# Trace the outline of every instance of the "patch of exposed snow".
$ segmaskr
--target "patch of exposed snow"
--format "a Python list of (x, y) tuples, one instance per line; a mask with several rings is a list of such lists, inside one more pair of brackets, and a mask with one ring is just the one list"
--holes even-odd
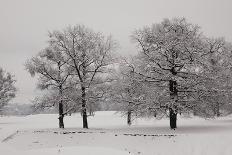
[(63, 147), (57, 148), (40, 149), (36, 149), (23, 152), (24, 154), (25, 155), (79, 155), (77, 154), (84, 155), (133, 155), (129, 152), (123, 151), (109, 148), (97, 147), (96, 147), (78, 146), (76, 147), (67, 147), (61, 148)]

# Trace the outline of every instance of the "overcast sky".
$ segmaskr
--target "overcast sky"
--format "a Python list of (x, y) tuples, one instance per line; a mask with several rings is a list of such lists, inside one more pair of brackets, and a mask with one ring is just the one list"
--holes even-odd
[(100, 31), (106, 34), (112, 34), (115, 39), (119, 42), (121, 47), (118, 52), (122, 54), (134, 54), (134, 45), (131, 44), (129, 36), (134, 29), (143, 27), (143, 26), (161, 22), (163, 18), (184, 17), (190, 22), (199, 25), (206, 36), (219, 37), (224, 36), (227, 41), (232, 42), (232, 0), (0, 0), (0, 66), (6, 70), (14, 74), (17, 81), (18, 94), (14, 102), (28, 103), (39, 93), (36, 90), (36, 79), (31, 78), (29, 74), (24, 70), (24, 62), (46, 46), (47, 37), (48, 31), (64, 29), (67, 26), (77, 24), (83, 24), (91, 28), (96, 31)]

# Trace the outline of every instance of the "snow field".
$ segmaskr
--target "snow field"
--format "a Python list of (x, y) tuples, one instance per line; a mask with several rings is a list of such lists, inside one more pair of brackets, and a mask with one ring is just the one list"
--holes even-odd
[(129, 127), (126, 124), (126, 119), (119, 114), (114, 112), (97, 112), (94, 117), (89, 117), (89, 125), (90, 129), (82, 129), (82, 120), (79, 113), (65, 117), (65, 129), (58, 129), (57, 126), (58, 122), (57, 115), (53, 114), (36, 115), (32, 115), (24, 117), (0, 117), (0, 150), (5, 153), (4, 155), (13, 154), (54, 155), (70, 155), (74, 154), (91, 155), (122, 155), (126, 154), (141, 155), (232, 155), (232, 150), (231, 146), (232, 140), (232, 118), (228, 117), (206, 120), (198, 117), (188, 118), (178, 117), (178, 127), (175, 131), (169, 129), (169, 123), (168, 119), (156, 120), (155, 118), (145, 119), (136, 119), (133, 125)]

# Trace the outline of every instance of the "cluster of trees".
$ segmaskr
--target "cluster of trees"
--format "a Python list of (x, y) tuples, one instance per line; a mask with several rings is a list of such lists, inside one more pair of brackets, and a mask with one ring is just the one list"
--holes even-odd
[(0, 114), (2, 114), (3, 107), (9, 103), (9, 101), (13, 99), (15, 96), (16, 91), (16, 87), (14, 85), (16, 81), (13, 77), (12, 74), (5, 72), (0, 66)]
[(120, 104), (120, 110), (124, 112), (127, 116), (127, 122), (130, 126), (132, 122), (132, 117), (153, 116), (168, 116), (170, 119), (170, 125), (171, 129), (176, 129), (177, 114), (188, 113), (205, 117), (218, 116), (222, 114), (229, 114), (232, 110), (230, 104), (232, 80), (231, 82), (232, 67), (231, 63), (232, 53), (232, 45), (221, 38), (208, 38), (201, 33), (198, 26), (187, 22), (184, 18), (176, 18), (174, 19), (164, 19), (161, 23), (151, 25), (135, 31), (131, 36), (132, 40), (137, 46), (139, 53), (135, 56), (129, 59), (116, 57), (113, 54), (117, 44), (111, 37), (106, 37), (100, 33), (97, 33), (82, 25), (77, 25), (73, 27), (69, 27), (61, 31), (54, 31), (49, 34), (48, 46), (40, 52), (34, 57), (27, 61), (26, 67), (32, 76), (39, 75), (38, 87), (43, 90), (45, 89), (48, 91), (44, 97), (35, 99), (35, 104), (37, 108), (53, 107), (57, 107), (59, 112), (59, 127), (64, 129), (64, 124), (63, 119), (64, 115), (77, 111), (81, 112), (83, 119), (83, 128), (88, 128), (87, 115), (88, 110), (91, 114), (101, 102)]
[[(155, 24), (135, 31), (132, 35), (132, 40), (136, 43), (140, 53), (130, 61), (125, 64), (121, 63), (123, 69), (121, 69), (120, 79), (117, 84), (119, 88), (116, 92), (118, 100), (126, 103), (125, 111), (127, 112), (130, 118), (133, 113), (137, 116), (147, 114), (157, 116), (169, 115), (170, 119), (170, 125), (171, 129), (176, 129), (177, 114), (186, 113), (192, 113), (196, 115), (207, 117), (218, 116), (222, 113), (227, 114), (231, 112), (230, 100), (231, 96), (231, 71), (232, 45), (221, 38), (208, 38), (201, 33), (198, 26), (187, 22), (185, 19), (166, 19), (159, 24)], [(130, 119), (128, 117), (128, 124)]]
[(101, 100), (107, 91), (107, 83), (109, 80), (106, 75), (110, 70), (111, 66), (114, 62), (112, 54), (116, 44), (109, 35), (107, 38), (100, 33), (95, 33), (90, 29), (82, 25), (77, 25), (73, 27), (69, 27), (62, 31), (54, 31), (49, 34), (49, 45), (36, 56), (32, 58), (26, 63), (26, 67), (31, 75), (39, 74), (39, 78), (38, 86), (42, 89), (49, 89), (49, 94), (41, 102), (37, 102), (39, 106), (58, 106), (59, 112), (59, 127), (64, 128), (63, 118), (65, 114), (80, 110), (83, 118), (83, 128), (88, 128), (87, 115), (87, 109), (92, 110), (92, 106)]
[[(29, 115), (33, 113), (34, 113), (34, 109), (32, 108), (31, 104), (15, 103), (11, 103), (13, 104), (8, 104), (2, 108), (2, 113), (1, 113), (2, 115), (13, 116), (24, 116)], [(51, 113), (50, 110), (49, 112)]]

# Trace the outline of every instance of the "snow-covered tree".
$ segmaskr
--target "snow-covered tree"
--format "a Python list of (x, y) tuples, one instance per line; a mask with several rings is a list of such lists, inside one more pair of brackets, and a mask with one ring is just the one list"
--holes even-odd
[[(41, 95), (36, 97), (32, 102), (33, 102), (33, 109), (35, 113), (42, 112), (58, 110), (59, 108), (59, 104), (58, 104), (61, 98), (60, 99), (59, 91), (55, 89), (49, 89), (45, 93)], [(63, 116), (66, 115), (70, 115), (75, 112), (79, 112), (81, 108), (80, 105), (80, 99), (81, 101), (80, 95), (76, 95), (80, 93), (77, 93), (75, 87), (73, 89), (70, 85), (70, 88), (69, 88), (64, 91), (63, 92), (62, 96), (63, 110)]]
[(194, 105), (192, 101), (194, 97), (194, 93), (197, 88), (204, 79), (197, 71), (198, 63), (199, 58), (203, 51), (202, 35), (199, 31), (199, 27), (187, 22), (184, 18), (178, 19), (177, 18), (170, 20), (166, 19), (159, 24), (153, 24), (152, 26), (148, 27), (135, 31), (132, 37), (133, 41), (137, 44), (140, 51), (138, 58), (139, 58), (141, 63), (137, 70), (134, 72), (142, 77), (141, 78), (148, 82), (158, 83), (159, 87), (162, 88), (163, 99), (167, 102), (160, 102), (159, 108), (163, 107), (165, 109), (169, 109), (170, 124), (170, 128), (175, 129), (176, 127), (177, 113), (191, 109)]
[[(59, 126), (60, 128), (64, 128), (64, 124), (63, 120), (64, 114), (64, 91), (69, 88), (70, 84), (70, 80), (69, 80), (71, 72), (72, 72), (67, 66), (67, 61), (65, 57), (64, 58), (63, 53), (51, 46), (48, 46), (47, 48), (37, 54), (37, 55), (26, 62), (26, 68), (32, 76), (39, 75), (39, 79), (38, 86), (41, 90), (48, 89), (52, 90), (56, 92), (56, 95), (52, 95), (53, 101), (55, 98), (56, 102), (49, 101), (53, 104), (50, 105), (58, 105), (59, 113)], [(45, 102), (46, 106), (48, 106), (48, 102)]]
[(132, 124), (132, 115), (136, 115), (136, 110), (141, 101), (141, 99), (140, 99), (144, 93), (144, 91), (142, 94), (142, 83), (140, 83), (135, 79), (133, 71), (133, 67), (130, 63), (129, 65), (126, 60), (120, 64), (117, 70), (117, 73), (115, 73), (115, 79), (112, 83), (111, 87), (111, 95), (110, 95), (112, 102), (116, 102), (116, 103), (120, 104), (120, 111), (122, 111), (124, 115), (128, 116), (127, 117), (127, 124), (130, 125)]
[(199, 27), (188, 22), (183, 18), (176, 18), (171, 20), (167, 19), (160, 23), (135, 31), (132, 37), (133, 41), (137, 44), (140, 52), (137, 57), (137, 61), (135, 66), (134, 73), (139, 77), (140, 81), (144, 81), (144, 83), (153, 83), (153, 86), (157, 87), (160, 93), (159, 97), (154, 98), (155, 102), (153, 103), (146, 99), (145, 105), (151, 109), (168, 110), (170, 119), (170, 127), (174, 130), (176, 127), (177, 113), (189, 112), (193, 111), (194, 114), (198, 113), (200, 115), (209, 116), (220, 115), (220, 107), (229, 107), (229, 99), (231, 95), (231, 57), (232, 45), (221, 38), (212, 39), (204, 36), (199, 31)]
[(50, 34), (50, 45), (56, 49), (64, 54), (68, 61), (68, 66), (73, 69), (74, 80), (77, 84), (76, 88), (80, 90), (81, 94), (81, 99), (83, 122), (83, 128), (88, 128), (87, 115), (87, 105), (89, 100), (88, 97), (88, 93), (97, 86), (105, 82), (101, 77), (108, 72), (108, 67), (112, 62), (112, 51), (115, 46), (115, 42), (109, 37), (105, 37), (100, 33), (95, 33), (90, 29), (82, 25), (75, 25), (77, 26), (67, 28), (62, 31), (55, 31)]
[(205, 106), (205, 108), (199, 108), (198, 106), (199, 111), (201, 111), (200, 109), (204, 110), (206, 115), (211, 116), (220, 116), (220, 109), (223, 109), (223, 107), (228, 107), (229, 100), (229, 96), (231, 96), (231, 83), (232, 85), (231, 76), (231, 52), (232, 48), (231, 44), (227, 42), (222, 38), (205, 38), (205, 47), (204, 52), (201, 57), (201, 69), (200, 69), (203, 75), (207, 77), (211, 77), (203, 84), (204, 88), (204, 92), (203, 90), (199, 97), (201, 101), (202, 102), (206, 104), (202, 104), (199, 106)]
[(143, 62), (135, 57), (130, 60), (126, 59), (123, 59), (118, 68), (115, 76), (115, 80), (111, 84), (112, 89), (111, 94), (111, 101), (116, 102), (119, 107), (119, 109), (123, 114), (127, 116), (127, 125), (131, 125), (133, 118), (140, 117), (157, 117), (162, 118), (163, 116), (167, 116), (166, 107), (165, 105), (167, 101), (165, 97), (166, 90), (163, 88), (162, 84), (152, 82), (152, 81), (138, 72), (138, 70)]
[(0, 110), (8, 103), (9, 103), (10, 100), (14, 98), (16, 93), (15, 82), (16, 82), (12, 75), (10, 73), (6, 73), (1, 67), (0, 70)]

